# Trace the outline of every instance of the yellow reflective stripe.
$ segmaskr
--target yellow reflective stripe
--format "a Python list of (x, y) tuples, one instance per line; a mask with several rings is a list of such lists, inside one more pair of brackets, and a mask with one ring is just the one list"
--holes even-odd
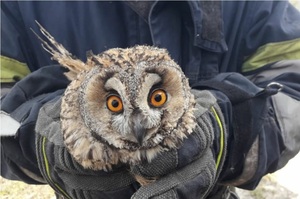
[(242, 72), (247, 72), (252, 71), (258, 69), (263, 66), (268, 64), (283, 60), (293, 60), (300, 59), (300, 38), (297, 39), (274, 43), (269, 43), (259, 48), (253, 55), (248, 58), (247, 58), (242, 67)]
[(63, 195), (67, 198), (71, 199), (70, 197), (58, 184), (53, 181), (50, 174), (49, 163), (47, 158), (46, 151), (45, 147), (46, 139), (47, 138), (43, 137), (42, 142), (42, 151), (45, 167), (47, 175), (47, 176), (49, 179), (62, 194), (63, 192)]
[(25, 63), (20, 62), (14, 59), (2, 55), (0, 56), (1, 74), (1, 83), (8, 83), (15, 82), (14, 77), (16, 77), (20, 79), (23, 78), (30, 73), (30, 71), (28, 67)]
[(224, 149), (224, 140), (225, 136), (224, 135), (224, 131), (223, 126), (221, 120), (214, 107), (211, 107), (212, 110), (214, 114), (220, 129), (220, 139), (219, 141), (220, 149), (219, 153), (217, 157), (216, 164), (216, 169), (218, 169), (219, 165), (220, 164)]

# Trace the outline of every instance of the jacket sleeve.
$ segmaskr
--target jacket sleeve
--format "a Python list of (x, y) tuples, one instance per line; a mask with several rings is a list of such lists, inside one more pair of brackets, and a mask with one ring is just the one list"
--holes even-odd
[(1, 2), (1, 54), (0, 58), (1, 64), (1, 133), (1, 176), (9, 179), (20, 180), (30, 183), (43, 183), (44, 181), (41, 176), (38, 167), (35, 152), (35, 135), (34, 128), (37, 115), (40, 107), (55, 96), (59, 95), (66, 86), (67, 81), (64, 76), (61, 67), (55, 66), (46, 67), (34, 73), (30, 73), (35, 70), (33, 66), (36, 65), (31, 52), (31, 42), (28, 38), (28, 29), (25, 29), (23, 19), (19, 11), (18, 2)]
[(28, 183), (45, 183), (41, 175), (37, 164), (35, 142), (35, 125), (40, 108), (46, 103), (58, 96), (62, 95), (69, 82), (63, 74), (64, 71), (61, 66), (55, 65), (44, 67), (32, 73), (14, 85), (8, 94), (1, 98), (1, 110), (0, 115), (3, 122), (1, 126), (1, 176), (14, 180), (21, 180)]
[(286, 1), (273, 2), (267, 1), (265, 2), (247, 2), (249, 7), (245, 11), (247, 27), (242, 40), (237, 48), (241, 49), (240, 56), (244, 58), (243, 63), (240, 67), (240, 73), (221, 73), (214, 78), (194, 85), (194, 88), (203, 89), (210, 89), (217, 97), (222, 108), (229, 133), (228, 139), (228, 151), (225, 165), (219, 180), (223, 184), (241, 187), (247, 189), (254, 189), (265, 174), (273, 172), (281, 168), (300, 151), (300, 127), (299, 123), (300, 97), (300, 13)]
[(30, 66), (34, 64), (30, 60), (30, 42), (27, 36), (27, 30), (26, 32), (22, 22), (22, 18), (18, 11), (18, 7), (16, 2), (2, 2), (1, 5), (1, 54), (0, 58), (1, 64), (1, 83), (13, 83), (23, 78), (30, 73)]

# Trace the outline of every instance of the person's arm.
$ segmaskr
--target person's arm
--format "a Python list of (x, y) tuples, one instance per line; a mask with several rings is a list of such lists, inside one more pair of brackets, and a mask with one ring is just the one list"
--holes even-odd
[[(1, 176), (14, 180), (21, 180), (28, 183), (38, 183), (45, 182), (41, 177), (36, 158), (35, 135), (35, 127), (39, 109), (46, 103), (56, 97), (61, 95), (69, 82), (63, 74), (64, 71), (61, 66), (53, 66), (55, 65), (42, 68), (41, 69), (32, 73), (19, 82), (14, 85), (9, 93), (6, 94), (1, 100), (1, 171)], [(10, 122), (15, 122), (13, 127)]]
[(250, 9), (245, 9), (245, 19), (251, 19), (242, 25), (249, 27), (244, 31), (245, 35), (240, 43), (242, 45), (235, 47), (240, 49), (240, 55), (244, 60), (239, 69), (244, 76), (234, 73), (223, 73), (208, 81), (199, 83), (197, 89), (212, 89), (221, 106), (229, 128), (228, 149), (226, 161), (219, 180), (222, 184), (236, 186), (248, 189), (254, 189), (264, 175), (282, 168), (299, 151), (300, 133), (299, 119), (300, 101), (300, 12), (286, 1), (267, 2), (248, 2)]
[(35, 130), (34, 132), (36, 118), (40, 107), (55, 96), (63, 92), (60, 90), (65, 88), (68, 82), (63, 74), (63, 68), (56, 66), (52, 66), (41, 69), (37, 72), (31, 74), (32, 68), (34, 62), (30, 54), (30, 42), (27, 36), (27, 31), (24, 26), (16, 2), (3, 2), (1, 5), (1, 63), (1, 139), (1, 176), (14, 180), (21, 180), (28, 183), (45, 183), (44, 179), (41, 177), (36, 158), (35, 139)]

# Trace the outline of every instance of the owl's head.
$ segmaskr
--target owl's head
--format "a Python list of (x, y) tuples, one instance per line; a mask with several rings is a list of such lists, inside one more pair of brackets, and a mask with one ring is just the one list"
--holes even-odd
[[(166, 50), (147, 46), (137, 46), (132, 48), (124, 49), (117, 48), (109, 50), (99, 55), (89, 57), (89, 63), (93, 62), (93, 66), (90, 70), (82, 72), (68, 87), (63, 98), (62, 110), (61, 115), (65, 142), (71, 154), (78, 158), (81, 163), (83, 159), (94, 160), (103, 158), (103, 154), (98, 151), (100, 149), (106, 151), (108, 160), (116, 158), (122, 162), (135, 163), (144, 159), (150, 161), (160, 152), (178, 147), (184, 138), (191, 133), (195, 124), (193, 116), (194, 101), (188, 82), (180, 68), (169, 56)], [(74, 111), (78, 114), (71, 118), (67, 115)]]
[(98, 55), (89, 54), (87, 63), (73, 58), (70, 53), (54, 40), (48, 32), (41, 27), (41, 30), (53, 46), (43, 41), (45, 47), (59, 63), (71, 70), (67, 75), (72, 80), (62, 99), (61, 114), (62, 131), (65, 144), (72, 156), (84, 167), (96, 170), (109, 169), (113, 165), (121, 162), (132, 164), (138, 163), (143, 160), (151, 161), (158, 153), (178, 147), (186, 136), (192, 133), (195, 123), (193, 115), (194, 107), (194, 99), (187, 79), (178, 65), (171, 59), (166, 50), (154, 47), (144, 46), (137, 46), (125, 49), (117, 48), (106, 51)]

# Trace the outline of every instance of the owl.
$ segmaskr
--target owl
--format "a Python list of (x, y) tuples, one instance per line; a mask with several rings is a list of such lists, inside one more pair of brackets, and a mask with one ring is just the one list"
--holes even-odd
[(159, 153), (180, 147), (184, 139), (193, 132), (195, 125), (194, 111), (195, 103), (188, 81), (181, 69), (170, 57), (165, 49), (142, 45), (129, 48), (113, 48), (94, 56), (92, 52), (87, 52), (87, 62), (75, 58), (45, 30), (42, 26), (38, 24), (42, 33), (48, 41), (45, 41), (38, 36), (42, 43), (43, 48), (51, 54), (53, 59), (57, 61), (63, 66), (70, 70), (65, 74), (71, 81), (62, 98), (61, 111), (60, 115), (64, 144), (74, 159), (82, 166), (87, 169), (110, 171), (114, 165), (121, 164), (135, 165), (144, 162), (151, 162)]

